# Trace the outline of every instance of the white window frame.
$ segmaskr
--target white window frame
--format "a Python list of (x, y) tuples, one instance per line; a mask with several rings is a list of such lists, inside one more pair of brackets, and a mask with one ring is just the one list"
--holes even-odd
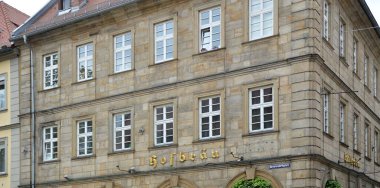
[(0, 86), (2, 82), (4, 85), (4, 89), (0, 89), (0, 110), (6, 110), (7, 108), (7, 82), (6, 75), (0, 75)]
[(325, 93), (323, 95), (323, 131), (328, 134), (329, 134), (330, 129), (329, 124), (329, 120), (330, 116), (329, 111), (330, 96), (329, 92), (325, 90)]
[[(94, 47), (93, 43), (86, 43), (88, 44), (81, 45), (77, 47), (77, 78), (79, 82), (89, 80), (94, 78), (94, 58), (93, 60), (94, 52)], [(84, 78), (80, 78), (80, 62), (84, 62)], [(84, 48), (84, 56), (82, 57), (80, 57), (80, 49), (83, 48)], [(89, 67), (91, 68), (92, 72), (91, 76), (88, 75), (89, 69)], [(89, 66), (89, 61), (90, 63), (91, 61), (91, 66)], [(89, 48), (90, 47), (92, 48)], [(90, 52), (92, 53), (89, 53)]]
[(358, 42), (356, 38), (354, 38), (353, 43), (353, 72), (356, 73), (357, 73), (357, 63), (358, 59), (357, 55), (358, 51)]
[(364, 83), (367, 87), (368, 85), (368, 65), (369, 57), (366, 55), (365, 54), (364, 61)]
[[(203, 98), (199, 100), (199, 137), (200, 139), (204, 139), (217, 138), (221, 136), (221, 97), (219, 96), (212, 96), (214, 97)], [(208, 129), (207, 131), (209, 136), (205, 137), (203, 137), (202, 132), (203, 134), (202, 125), (203, 125), (202, 120), (204, 118), (208, 118)], [(219, 123), (218, 129), (217, 127), (216, 130), (219, 129), (219, 133), (218, 135), (214, 135), (213, 132), (213, 117), (216, 117), (214, 116), (219, 116), (219, 122), (215, 122), (218, 123)], [(204, 106), (202, 104), (203, 101), (207, 101), (208, 111), (209, 112), (202, 113), (202, 110)], [(219, 102), (220, 103), (215, 104), (213, 103), (213, 99), (215, 99), (218, 98)], [(217, 105), (219, 109), (214, 111), (213, 108), (216, 104)]]
[[(56, 126), (49, 126), (51, 127), (47, 127), (43, 128), (43, 160), (46, 161), (50, 161), (58, 159), (58, 127)], [(48, 130), (49, 132), (50, 137), (48, 138), (46, 138), (47, 133)], [(56, 137), (54, 137), (54, 136), (54, 129), (56, 129), (56, 133), (55, 131)], [(47, 144), (51, 145), (49, 146), (51, 147), (47, 147)], [(56, 144), (56, 147), (54, 147), (54, 143)], [(56, 152), (54, 152), (54, 148), (56, 149)], [(54, 159), (54, 154), (56, 154), (56, 156)], [(50, 150), (50, 152), (46, 152), (49, 150)]]
[(2, 171), (0, 171), (0, 175), (3, 175), (7, 173), (8, 163), (8, 147), (7, 138), (0, 138), (0, 143), (4, 142), (3, 143), (5, 144), (0, 144), (0, 152), (3, 148), (4, 150), (4, 170)]
[(328, 1), (326, 0), (324, 0), (323, 15), (323, 36), (328, 42), (329, 40), (329, 23), (330, 9), (330, 5)]
[(369, 139), (370, 135), (369, 136), (370, 132), (370, 129), (368, 124), (365, 124), (364, 140), (365, 149), (364, 153), (366, 158), (367, 157), (370, 157), (370, 148), (369, 150), (370, 145), (369, 140), (370, 142), (370, 137)]
[(358, 123), (359, 117), (358, 115), (354, 113), (353, 120), (353, 149), (357, 151), (358, 151), (358, 127), (359, 129)]
[(374, 97), (377, 97), (377, 87), (378, 71), (377, 69), (374, 65), (373, 70), (373, 76), (372, 74), (373, 78), (373, 83), (372, 81), (373, 87), (373, 93)]
[[(276, 0), (258, 0), (260, 5), (260, 10), (256, 11), (255, 13), (253, 9), (252, 10), (254, 0), (248, 0), (249, 2), (249, 37), (250, 41), (252, 40), (256, 40), (262, 38), (269, 37), (267, 36), (272, 36), (274, 32), (274, 1)], [(264, 15), (270, 13), (272, 18), (272, 22), (271, 25), (272, 29), (270, 33), (266, 35), (264, 35)], [(252, 21), (253, 23), (253, 18), (255, 17), (258, 16), (260, 17), (260, 22), (259, 20), (260, 27), (257, 31), (261, 32), (260, 33), (260, 36), (259, 36), (255, 38), (252, 36), (253, 30), (253, 26)], [(268, 8), (264, 9), (264, 2), (269, 2), (267, 1), (271, 1), (271, 6)]]
[[(155, 106), (154, 109), (154, 142), (156, 146), (172, 144), (174, 143), (174, 125), (175, 127), (174, 120), (174, 105), (170, 104), (166, 104), (168, 105)], [(157, 141), (158, 137), (157, 132), (158, 132), (157, 127), (158, 125), (162, 125), (163, 127), (162, 132), (163, 130), (163, 137), (162, 135), (163, 141), (162, 143), (158, 143)], [(156, 110), (160, 108), (164, 109), (163, 110), (162, 116), (163, 114), (163, 118), (162, 120), (158, 120), (157, 117), (158, 115)], [(166, 134), (170, 129), (172, 129), (173, 133), (172, 134), (172, 141), (167, 141), (167, 137), (171, 135)], [(172, 116), (171, 118), (167, 118), (168, 108), (171, 107), (172, 109)], [(172, 123), (172, 127), (173, 128), (168, 128), (168, 124)]]
[[(265, 87), (250, 89), (249, 92), (249, 131), (252, 132), (257, 132), (269, 130), (273, 130), (274, 128), (274, 114), (275, 110), (274, 101), (274, 87), (272, 86), (268, 86), (270, 87)], [(272, 107), (272, 127), (270, 128), (264, 128), (264, 108), (268, 108), (266, 107)], [(258, 130), (253, 130), (252, 127), (252, 110), (256, 110), (254, 109), (260, 109), (260, 129)], [(260, 93), (260, 102), (261, 103), (252, 105), (252, 91), (259, 91)], [(266, 96), (272, 95), (272, 100), (269, 102), (264, 102), (264, 90), (266, 89), (272, 89), (272, 93), (267, 95)]]
[[(53, 88), (58, 87), (59, 77), (59, 65), (58, 53), (52, 53), (54, 54), (45, 55), (43, 58), (43, 88), (46, 89), (44, 90)], [(51, 75), (49, 76), (50, 80), (49, 86), (46, 85), (47, 83), (46, 77), (47, 78), (46, 74), (47, 72)], [(47, 58), (50, 58), (50, 66), (46, 66), (46, 65), (49, 61), (48, 62)], [(56, 69), (56, 78), (54, 78), (54, 72)], [(58, 62), (55, 64), (54, 66), (54, 62)], [(54, 84), (55, 80), (57, 82)]]
[[(122, 113), (114, 114), (113, 121), (114, 137), (113, 142), (114, 140), (114, 151), (118, 151), (129, 150), (132, 148), (132, 113), (130, 112), (126, 112)], [(117, 143), (117, 132), (121, 132), (121, 142), (119, 143)], [(118, 116), (122, 116), (121, 117), (120, 127), (117, 127), (117, 122), (118, 124), (117, 118)], [(119, 149), (117, 148), (117, 144), (121, 144), (121, 148)], [(129, 143), (129, 147), (125, 147), (126, 142), (127, 143)], [(126, 137), (129, 137), (130, 141), (128, 141), (127, 142)], [(125, 133), (125, 131), (129, 131), (129, 135)], [(129, 119), (125, 117), (129, 115)], [(127, 123), (125, 122), (129, 122), (129, 124)]]
[(345, 32), (346, 28), (345, 29), (345, 24), (342, 19), (340, 19), (339, 26), (339, 56), (343, 58), (344, 56), (345, 58), (345, 34), (346, 36)]
[[(127, 71), (132, 69), (132, 61), (133, 57), (132, 50), (132, 34), (130, 31), (125, 33), (114, 36), (114, 72), (117, 73)], [(122, 66), (121, 67), (118, 71), (118, 66)], [(121, 54), (121, 57), (118, 57), (118, 54)], [(119, 42), (118, 38), (122, 40)], [(117, 62), (120, 61), (120, 63)]]
[[(78, 157), (87, 156), (93, 155), (94, 151), (94, 139), (93, 135), (94, 127), (92, 120), (85, 120), (81, 121), (78, 121), (77, 124), (77, 155)], [(84, 138), (84, 154), (80, 154), (80, 141), (79, 143), (80, 138)], [(84, 133), (80, 133), (80, 123), (84, 123)], [(92, 143), (91, 152), (88, 152), (88, 143), (90, 142)], [(90, 127), (88, 124), (90, 121), (91, 123), (91, 131), (92, 132), (88, 131), (88, 127)], [(91, 138), (91, 141), (89, 141), (89, 138)]]
[[(219, 6), (208, 9), (204, 10), (203, 10), (199, 12), (199, 45), (199, 50), (200, 52), (204, 52), (214, 50), (221, 48), (222, 38), (222, 26), (221, 22), (222, 16), (222, 10), (220, 6)], [(202, 24), (202, 14), (207, 14), (208, 16), (208, 24)], [(209, 34), (209, 43), (205, 43), (204, 45), (203, 41), (208, 37), (204, 37), (203, 33), (208, 30)], [(219, 16), (219, 20), (213, 21), (213, 17), (214, 17), (213, 13), (218, 10), (219, 10), (219, 15), (215, 14)], [(216, 27), (219, 27), (219, 32), (214, 33)], [(214, 41), (218, 41), (218, 45), (214, 46)], [(215, 39), (217, 37), (215, 36), (219, 36), (219, 40)]]
[(339, 141), (342, 143), (345, 143), (345, 111), (346, 105), (344, 103), (340, 102), (339, 107), (339, 115), (340, 119), (339, 117), (340, 131), (340, 137)]
[[(174, 31), (175, 33), (174, 20), (172, 19), (158, 23), (154, 24), (154, 42), (155, 40), (154, 47), (154, 52), (155, 62), (156, 64), (175, 59), (174, 58), (174, 46), (175, 48), (174, 41)], [(158, 43), (162, 42), (162, 54), (157, 54), (159, 53)], [(162, 36), (158, 36), (158, 27), (162, 27)], [(161, 60), (157, 59), (159, 55), (163, 56)], [(168, 40), (169, 41), (172, 40), (172, 45), (168, 44)], [(166, 27), (171, 23), (172, 28), (170, 28)], [(169, 30), (170, 31), (171, 29), (171, 33), (169, 32), (170, 33), (166, 32)], [(171, 46), (171, 52), (169, 50)], [(167, 54), (171, 54), (171, 58), (169, 55)]]

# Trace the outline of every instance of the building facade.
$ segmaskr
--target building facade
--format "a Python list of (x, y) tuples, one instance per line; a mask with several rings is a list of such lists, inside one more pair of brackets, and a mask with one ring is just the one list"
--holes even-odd
[(0, 188), (16, 188), (20, 183), (20, 149), (19, 145), (20, 135), (20, 126), (18, 117), (19, 113), (19, 82), (18, 77), (19, 67), (18, 50), (14, 48), (9, 40), (11, 36), (11, 32), (25, 21), (28, 17), (27, 15), (21, 12), (2, 1), (0, 1), (0, 47), (1, 45), (0, 54)]
[(344, 188), (380, 187), (379, 159), (380, 105), (377, 92), (380, 49), (380, 30), (373, 28), (377, 24), (364, 0), (165, 0), (115, 0), (111, 1), (79, 0), (53, 0), (14, 33), (13, 40), (20, 49), (20, 93), (21, 151), (21, 187), (157, 187), (161, 188), (174, 187), (231, 187), (241, 179), (263, 178), (275, 188), (290, 187), (324, 187), (329, 180), (337, 180)]

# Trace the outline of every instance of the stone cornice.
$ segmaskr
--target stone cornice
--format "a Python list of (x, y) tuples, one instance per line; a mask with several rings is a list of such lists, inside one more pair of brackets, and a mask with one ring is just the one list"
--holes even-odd
[(20, 123), (15, 123), (17, 124), (13, 124), (2, 126), (0, 126), (0, 131), (7, 130), (16, 129), (14, 128), (19, 128), (20, 127)]

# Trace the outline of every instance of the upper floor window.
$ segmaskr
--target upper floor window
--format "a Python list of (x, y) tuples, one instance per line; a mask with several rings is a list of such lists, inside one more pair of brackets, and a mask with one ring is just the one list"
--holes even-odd
[(365, 55), (364, 62), (364, 83), (367, 87), (368, 85), (368, 63), (369, 59), (367, 55)]
[(2, 139), (4, 138), (0, 139), (0, 174), (4, 174), (6, 173), (7, 161), (7, 150), (6, 139)]
[(273, 0), (249, 0), (249, 36), (250, 40), (253, 40), (273, 35), (274, 31), (273, 16), (274, 18), (273, 11)]
[(0, 110), (5, 110), (7, 108), (6, 105), (6, 81), (5, 76), (0, 76)]
[(354, 37), (353, 44), (353, 72), (357, 74), (357, 63), (358, 57), (357, 59), (358, 46), (358, 42)]
[(345, 107), (346, 107), (344, 103), (343, 105), (342, 101), (339, 106), (340, 118), (340, 142), (344, 143), (345, 141)]
[(82, 45), (77, 47), (77, 63), (78, 71), (78, 81), (82, 81), (92, 79), (93, 77), (93, 44), (91, 43), (87, 43), (89, 44)]
[(160, 145), (169, 144), (173, 143), (174, 137), (174, 114), (173, 105), (166, 105), (162, 106), (158, 106), (154, 108), (154, 130), (155, 134), (154, 135), (155, 141), (155, 145)]
[(330, 9), (330, 5), (328, 1), (326, 0), (324, 0), (323, 15), (323, 36), (328, 42), (329, 38), (329, 21)]
[(353, 119), (353, 149), (357, 151), (358, 151), (358, 118), (359, 118), (357, 114), (354, 114)]
[(58, 54), (56, 53), (48, 55), (47, 55), (43, 57), (44, 65), (43, 64), (44, 70), (44, 80), (43, 78), (44, 84), (44, 89), (48, 89), (53, 88), (58, 86)]
[(58, 7), (59, 5), (59, 10), (65, 11), (64, 10), (70, 9), (71, 5), (71, 0), (59, 0), (59, 4)]
[(267, 88), (255, 89), (250, 90), (249, 93), (249, 114), (250, 132), (266, 130), (269, 130), (274, 128), (273, 119), (274, 106), (273, 105), (273, 90), (272, 86)]
[(374, 144), (373, 148), (374, 146), (374, 160), (377, 164), (379, 161), (379, 135), (378, 131), (375, 131), (375, 135), (374, 135), (375, 137)]
[(376, 67), (373, 67), (373, 94), (376, 98), (377, 96), (377, 83), (378, 75), (377, 77), (378, 71)]
[(200, 14), (199, 19), (200, 17), (200, 51), (203, 52), (212, 50), (217, 49), (221, 47), (221, 9), (220, 7), (216, 7), (210, 9), (204, 10), (199, 13)]
[(128, 33), (121, 34), (114, 37), (114, 71), (115, 73), (124, 71), (131, 70), (132, 66), (132, 37), (131, 32), (126, 32)]
[(368, 124), (366, 122), (365, 126), (364, 137), (364, 148), (365, 146), (364, 150), (365, 148), (364, 154), (365, 152), (365, 157), (370, 157), (371, 146), (370, 139), (370, 129)]
[(88, 120), (84, 121), (79, 121), (77, 124), (77, 156), (81, 156), (92, 155), (93, 153), (93, 127), (92, 122), (91, 120)]
[(345, 31), (346, 33), (345, 28), (345, 24), (341, 18), (339, 25), (339, 56), (341, 57), (345, 57)]
[(52, 126), (54, 127), (47, 127), (43, 129), (43, 160), (46, 161), (54, 160), (58, 158), (58, 127), (56, 126)]
[(125, 112), (127, 113), (123, 113), (114, 115), (114, 150), (117, 151), (129, 149), (131, 148), (132, 141), (131, 126), (131, 113), (129, 112)]
[(200, 131), (200, 137), (201, 139), (208, 138), (219, 137), (221, 134), (221, 104), (220, 97), (210, 97), (212, 98), (207, 98), (201, 99), (199, 102), (200, 108), (199, 114), (200, 112), (199, 119), (201, 133)]
[(329, 96), (330, 96), (328, 91), (325, 91), (324, 95), (323, 93), (323, 130), (325, 133), (329, 133)]
[(164, 22), (158, 23), (154, 25), (155, 49), (155, 63), (160, 63), (165, 61), (172, 60), (174, 56), (174, 27), (173, 20), (169, 20)]

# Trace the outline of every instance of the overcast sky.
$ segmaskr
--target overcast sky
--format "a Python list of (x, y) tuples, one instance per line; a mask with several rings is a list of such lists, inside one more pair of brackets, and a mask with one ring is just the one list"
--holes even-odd
[[(7, 3), (20, 10), (31, 16), (33, 15), (45, 5), (49, 0), (2, 0), (5, 1)], [(370, 8), (378, 23), (380, 24), (380, 0), (366, 0)]]

